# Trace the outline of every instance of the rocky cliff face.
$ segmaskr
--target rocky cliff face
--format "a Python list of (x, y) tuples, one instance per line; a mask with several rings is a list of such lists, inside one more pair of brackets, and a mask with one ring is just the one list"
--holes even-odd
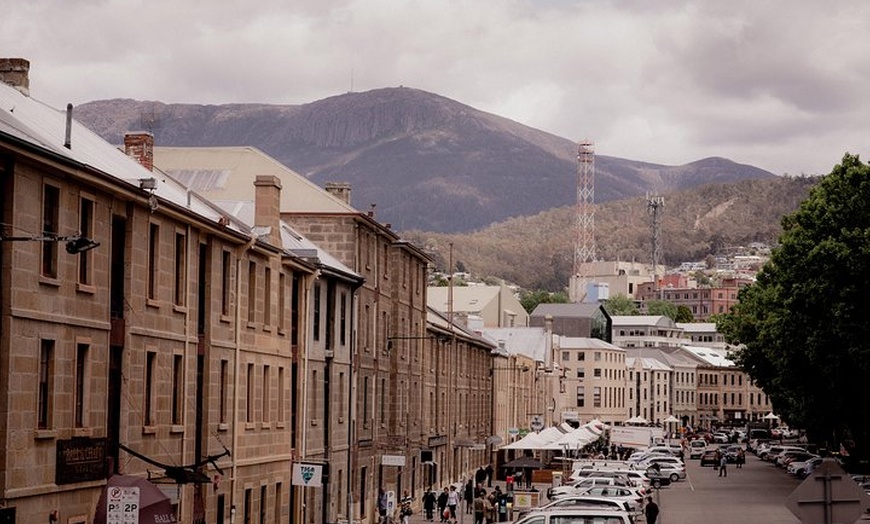
[[(355, 208), (366, 209), (376, 203), (377, 218), (399, 230), (417, 229), (445, 232), (473, 231), (510, 217), (529, 215), (573, 203), (575, 197), (576, 143), (420, 90), (401, 87), (345, 94), (298, 106), (239, 104), (215, 106), (117, 100), (91, 102), (76, 108), (76, 118), (112, 143), (121, 143), (125, 132), (136, 130), (152, 130), (156, 144), (166, 146), (254, 146), (321, 185), (329, 181), (351, 182)], [(766, 171), (720, 159), (709, 159), (681, 166), (664, 166), (599, 155), (596, 159), (596, 200), (605, 201), (651, 192), (666, 192), (704, 184), (774, 176)]]

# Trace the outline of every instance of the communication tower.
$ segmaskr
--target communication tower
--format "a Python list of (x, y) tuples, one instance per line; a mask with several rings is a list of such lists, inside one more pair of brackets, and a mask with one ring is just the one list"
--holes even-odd
[(646, 194), (647, 209), (652, 218), (652, 252), (653, 282), (654, 290), (662, 291), (659, 285), (658, 270), (658, 265), (662, 258), (662, 248), (660, 223), (664, 205), (664, 197), (653, 195)]
[(569, 299), (575, 303), (582, 302), (586, 296), (586, 287), (588, 283), (588, 263), (594, 261), (596, 252), (594, 232), (594, 144), (587, 140), (579, 143), (577, 158), (577, 201), (573, 262), (573, 270), (569, 285)]

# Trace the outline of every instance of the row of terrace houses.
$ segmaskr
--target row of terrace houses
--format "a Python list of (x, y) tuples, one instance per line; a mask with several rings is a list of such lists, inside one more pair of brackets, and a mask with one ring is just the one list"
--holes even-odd
[(540, 386), (524, 382), (515, 409), (493, 399), (514, 395), (513, 383), (502, 379), (503, 370), (529, 366), (426, 304), (428, 257), (369, 214), (353, 209), (347, 184), (331, 184), (324, 190), (254, 148), (158, 148), (149, 133), (129, 133), (121, 150), (74, 121), (72, 107), (59, 111), (30, 98), (27, 60), (0, 58), (0, 435), (0, 521), (13, 522), (55, 521), (69, 524), (94, 523), (97, 502), (110, 476), (118, 474), (149, 479), (161, 487), (179, 522), (377, 522), (377, 489), (420, 496), (426, 488), (458, 482), (486, 463), (502, 438), (493, 421), (496, 414), (503, 429), (522, 425), (515, 417), (537, 409), (523, 404)]

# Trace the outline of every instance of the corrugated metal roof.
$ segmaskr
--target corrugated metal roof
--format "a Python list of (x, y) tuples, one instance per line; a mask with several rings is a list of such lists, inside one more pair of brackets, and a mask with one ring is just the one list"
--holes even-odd
[(550, 315), (554, 317), (571, 318), (591, 318), (600, 308), (600, 304), (582, 303), (542, 303), (537, 305), (535, 309), (530, 316), (535, 317), (540, 317)]
[(483, 328), (481, 332), (483, 337), (500, 347), (503, 342), (504, 350), (511, 355), (523, 355), (536, 361), (545, 362), (547, 343), (545, 328), (531, 327), (515, 327), (513, 328)]
[(699, 359), (707, 363), (712, 366), (721, 367), (734, 367), (735, 363), (727, 358), (727, 351), (725, 350), (706, 347), (694, 346), (688, 346), (684, 345), (682, 348)]
[(625, 352), (625, 349), (602, 340), (596, 338), (559, 336), (558, 339), (560, 348), (579, 349), (604, 349), (616, 351)]
[[(141, 179), (155, 178), (156, 184), (153, 194), (158, 198), (188, 209), (208, 220), (219, 221), (223, 215), (215, 206), (171, 177), (159, 171), (150, 171), (118, 149), (73, 119), (70, 136), (71, 148), (65, 148), (67, 114), (65, 110), (54, 109), (39, 101), (27, 96), (10, 86), (0, 83), (0, 132), (28, 143), (47, 152), (112, 177), (119, 183), (138, 189)], [(246, 227), (231, 223), (230, 228), (246, 232)]]
[(659, 315), (617, 315), (611, 317), (613, 326), (659, 326), (663, 325), (671, 327), (676, 327), (675, 323), (667, 316)]
[[(453, 286), (453, 312), (469, 312), (474, 313), (479, 312), (487, 305), (497, 298), (500, 292), (500, 286)], [(427, 288), (427, 301), (429, 305), (440, 311), (448, 312), (448, 295), (449, 287), (441, 286)]]

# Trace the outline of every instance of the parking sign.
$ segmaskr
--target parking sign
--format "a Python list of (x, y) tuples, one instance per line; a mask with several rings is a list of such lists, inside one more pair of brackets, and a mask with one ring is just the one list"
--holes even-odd
[(107, 502), (106, 506), (107, 510), (107, 524), (139, 524), (139, 510), (140, 494), (139, 487), (129, 487), (111, 486), (107, 488)]

